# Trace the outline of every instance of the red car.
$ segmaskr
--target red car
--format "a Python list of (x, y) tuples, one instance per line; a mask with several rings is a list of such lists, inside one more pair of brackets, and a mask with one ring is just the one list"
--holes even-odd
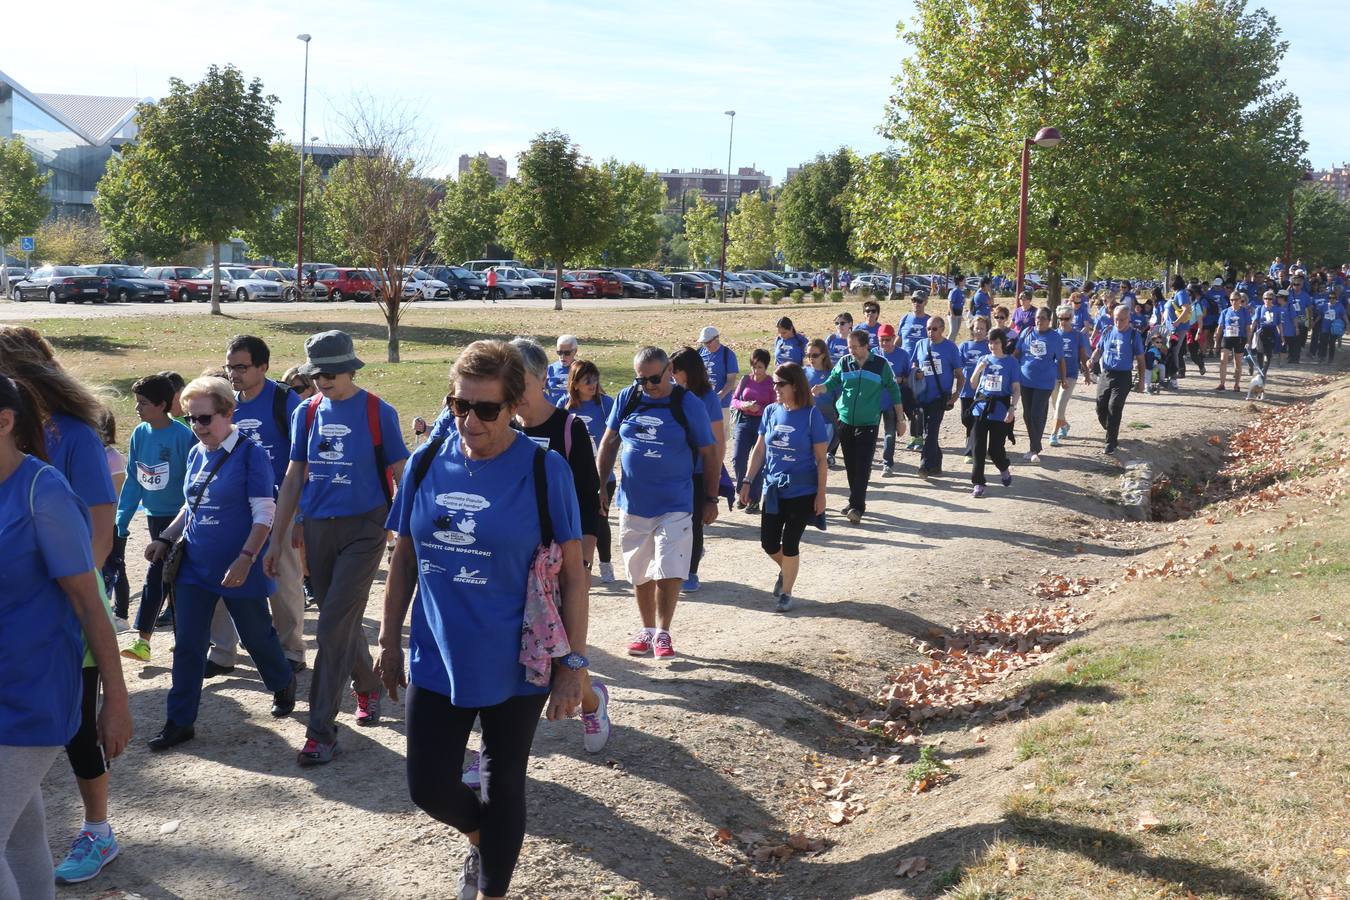
[(579, 270), (571, 273), (581, 281), (590, 282), (596, 289), (596, 296), (604, 298), (624, 298), (624, 287), (622, 282), (615, 273), (592, 270)]
[[(573, 298), (593, 298), (598, 296), (598, 289), (596, 283), (586, 279), (581, 275), (565, 272), (562, 276), (563, 283), (561, 292), (564, 299)], [(556, 274), (552, 271), (539, 271), (540, 276), (552, 279)]]
[(180, 302), (196, 301), (205, 302), (210, 299), (212, 280), (210, 272), (204, 273), (195, 266), (164, 266), (150, 267), (145, 270), (147, 278), (163, 281), (167, 285), (170, 297)]
[(316, 281), (328, 288), (330, 300), (339, 302), (349, 298), (359, 301), (370, 301), (374, 298), (375, 285), (366, 272), (357, 268), (332, 268), (319, 271), (316, 275)]

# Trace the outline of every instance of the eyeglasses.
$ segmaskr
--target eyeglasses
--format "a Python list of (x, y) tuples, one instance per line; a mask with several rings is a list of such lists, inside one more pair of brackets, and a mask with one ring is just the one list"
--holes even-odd
[(1009, 317), (1005, 312), (1000, 314), (995, 314), (994, 318), (1001, 320), (1006, 319)]
[(574, 356), (578, 350), (575, 349), (558, 349), (556, 353), (560, 356)]
[(325, 380), (332, 381), (334, 380), (339, 376), (335, 373), (328, 373), (321, 372), (313, 374), (314, 380)]
[(791, 383), (787, 381), (779, 380), (775, 379), (773, 382), (773, 386), (777, 389), (778, 388), (783, 388), (790, 387)]
[(298, 383), (290, 383), (289, 386), (294, 392), (301, 393), (308, 389), (309, 385)]
[(814, 353), (808, 353), (807, 356), (808, 359), (817, 359), (822, 358), (824, 354), (817, 352)]
[(456, 418), (466, 418), (472, 411), (481, 422), (490, 422), (496, 420), (505, 406), (504, 402), (481, 401), (473, 402), (450, 395), (446, 397), (446, 404)]
[(663, 368), (658, 374), (650, 376), (638, 376), (634, 378), (634, 383), (639, 386), (647, 384), (654, 386), (660, 384), (664, 380), (667, 368)]
[(937, 325), (929, 325), (926, 329), (926, 331), (931, 332), (936, 332), (944, 330), (945, 326)]
[(189, 415), (185, 416), (189, 423), (195, 426), (208, 427), (218, 413), (211, 413), (197, 416)]
[(1072, 322), (1072, 316), (1060, 316), (1057, 321), (1064, 322)]
[(256, 367), (252, 364), (235, 364), (224, 366), (229, 373), (241, 374), (249, 369)]

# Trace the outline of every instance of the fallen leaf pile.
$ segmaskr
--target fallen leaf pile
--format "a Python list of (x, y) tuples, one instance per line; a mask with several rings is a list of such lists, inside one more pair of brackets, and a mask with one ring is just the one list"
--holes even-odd
[(813, 856), (825, 850), (826, 843), (823, 838), (813, 838), (799, 832), (790, 834), (780, 839), (757, 831), (749, 830), (734, 833), (726, 827), (717, 830), (712, 837), (712, 842), (743, 864), (765, 864), (776, 865), (798, 854)]
[(845, 769), (840, 774), (818, 773), (813, 777), (801, 780), (798, 785), (829, 802), (827, 817), (832, 825), (838, 826), (848, 824), (858, 815), (866, 810), (865, 795), (859, 792), (859, 784), (856, 773), (851, 769)]
[(1039, 599), (1046, 600), (1084, 596), (1098, 583), (1098, 579), (1091, 577), (1069, 577), (1053, 573), (1043, 569), (1039, 580), (1030, 587), (1030, 592)]
[(925, 857), (907, 857), (901, 861), (895, 873), (896, 877), (913, 878), (927, 870), (929, 866), (929, 860)]

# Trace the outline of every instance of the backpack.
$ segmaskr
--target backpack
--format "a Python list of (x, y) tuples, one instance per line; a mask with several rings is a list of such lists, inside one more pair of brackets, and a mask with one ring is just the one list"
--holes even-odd
[[(371, 392), (366, 390), (367, 398), (366, 408), (368, 429), (372, 439), (377, 475), (388, 507), (392, 506), (393, 490), (393, 480), (391, 468), (385, 461), (379, 413), (379, 397)], [(306, 433), (311, 430), (324, 395), (317, 393), (306, 404)]]
[(287, 397), (291, 390), (290, 386), (280, 381), (272, 381), (275, 388), (272, 405), (274, 421), (281, 436), (289, 436), (290, 420), (287, 414)]
[[(669, 407), (673, 419), (683, 430), (693, 458), (697, 457), (698, 449), (694, 443), (682, 405), (687, 389), (677, 384), (672, 386)], [(641, 387), (633, 387), (620, 416), (620, 422), (633, 413), (647, 409), (665, 408), (665, 404), (649, 403), (644, 400), (645, 395)]]

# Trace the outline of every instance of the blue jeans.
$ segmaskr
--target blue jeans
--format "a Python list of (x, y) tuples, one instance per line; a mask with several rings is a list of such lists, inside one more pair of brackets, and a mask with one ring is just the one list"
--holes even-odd
[[(761, 420), (761, 416), (750, 416), (741, 414), (736, 417), (735, 433), (734, 473), (738, 492), (741, 484), (746, 481), (746, 474), (751, 453), (758, 439)], [(750, 497), (752, 503), (759, 503), (762, 491), (763, 479), (763, 465), (761, 471), (751, 483)]]
[[(149, 563), (147, 569), (136, 619), (134, 624), (137, 631), (148, 633), (155, 631), (155, 624), (163, 605), (164, 595), (162, 581), (163, 561)], [(147, 524), (152, 541), (158, 538), (161, 532), (174, 520), (175, 516), (157, 516), (147, 515)]]
[(167, 701), (167, 718), (178, 726), (194, 725), (198, 712), (210, 638), (210, 626), (217, 602), (223, 600), (234, 622), (242, 644), (253, 659), (267, 688), (273, 692), (286, 688), (294, 677), (272, 622), (266, 597), (250, 598), (220, 597), (214, 590), (180, 582), (175, 585), (176, 624), (171, 687)]

